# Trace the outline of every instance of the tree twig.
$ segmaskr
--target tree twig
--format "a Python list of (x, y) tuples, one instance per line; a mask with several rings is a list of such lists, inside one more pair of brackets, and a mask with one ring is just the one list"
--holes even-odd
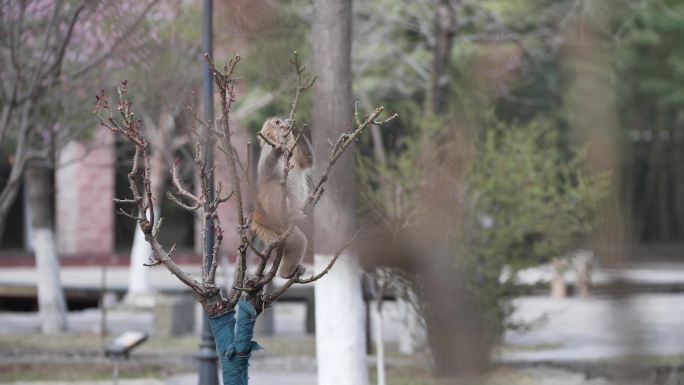
[(342, 253), (352, 244), (353, 244), (356, 239), (360, 233), (362, 229), (359, 229), (348, 242), (343, 245), (334, 255), (334, 256), (328, 264), (325, 269), (321, 271), (321, 272), (306, 279), (298, 279), (296, 282), (300, 284), (305, 284), (313, 282), (321, 278), (327, 274), (331, 269)]
[[(235, 97), (233, 74), (241, 56), (237, 55), (220, 71), (209, 56), (205, 55), (207, 63), (213, 72), (221, 102), (221, 116), (216, 121), (216, 130), (213, 122), (202, 122), (210, 136), (203, 137), (196, 131), (199, 141), (206, 146), (213, 145), (210, 135), (217, 135), (221, 142), (220, 150), (224, 154), (232, 189), (228, 195), (222, 195), (223, 184), (219, 183), (214, 199), (208, 199), (209, 178), (214, 168), (213, 164), (208, 164), (207, 151), (200, 151), (200, 142), (196, 145), (194, 161), (201, 188), (200, 196), (192, 193), (182, 185), (178, 172), (178, 162), (174, 162), (171, 172), (172, 183), (177, 191), (176, 195), (167, 191), (167, 197), (184, 209), (201, 213), (203, 241), (208, 236), (216, 236), (216, 241), (212, 250), (202, 250), (202, 278), (200, 282), (184, 271), (174, 262), (170, 255), (174, 248), (167, 252), (159, 243), (157, 237), (162, 220), (156, 221), (150, 179), (151, 172), (149, 143), (140, 132), (142, 121), (134, 119), (130, 102), (126, 97), (126, 81), (122, 82), (118, 89), (119, 99), (116, 118), (104, 91), (99, 95), (96, 111), (105, 110), (109, 116), (97, 116), (103, 126), (130, 141), (136, 147), (128, 179), (132, 198), (114, 199), (117, 204), (135, 205), (137, 214), (118, 209), (122, 213), (137, 221), (154, 253), (153, 264), (161, 263), (182, 282), (201, 296), (205, 310), (211, 314), (232, 308), (243, 295), (258, 309), (262, 309), (274, 301), (294, 284), (308, 284), (321, 278), (329, 272), (340, 256), (356, 239), (360, 230), (337, 251), (326, 267), (320, 272), (307, 278), (301, 278), (302, 270), (298, 268), (285, 284), (270, 293), (263, 294), (264, 287), (275, 278), (283, 256), (286, 240), (296, 226), (294, 222), (289, 223), (274, 242), (269, 243), (261, 252), (253, 244), (256, 235), (248, 231), (249, 221), (244, 212), (245, 204), (241, 183), (240, 172), (246, 177), (248, 193), (251, 197), (247, 203), (250, 210), (254, 205), (261, 207), (250, 173), (252, 165), (244, 167), (233, 143), (229, 116)], [(294, 93), (289, 114), (284, 127), (277, 128), (280, 135), (278, 145), (261, 135), (262, 139), (271, 146), (283, 148), (282, 185), (281, 207), (284, 218), (289, 218), (290, 209), (287, 193), (288, 175), (292, 167), (291, 162), (294, 152), (304, 133), (295, 120), (300, 95), (314, 84), (316, 77), (303, 81), (302, 77), (305, 67), (301, 65), (296, 52), (291, 60), (297, 75), (297, 87)], [(233, 282), (228, 300), (223, 298), (214, 284), (223, 237), (223, 231), (217, 212), (219, 205), (234, 197), (237, 210), (238, 255)], [(352, 132), (342, 134), (332, 146), (324, 172), (302, 205), (300, 211), (304, 213), (311, 211), (321, 198), (330, 171), (345, 151), (369, 125), (385, 125), (396, 117), (396, 113), (385, 119), (379, 119), (384, 109), (379, 107), (362, 121), (357, 108), (354, 114), (355, 126)], [(247, 276), (246, 253), (250, 248), (260, 259), (253, 276)], [(214, 224), (210, 229), (206, 227), (206, 219), (212, 219)], [(207, 267), (206, 259), (213, 256), (213, 263)], [(294, 142), (289, 140), (289, 134), (294, 134)], [(275, 258), (270, 259), (275, 250)], [(270, 266), (265, 274), (269, 262)]]

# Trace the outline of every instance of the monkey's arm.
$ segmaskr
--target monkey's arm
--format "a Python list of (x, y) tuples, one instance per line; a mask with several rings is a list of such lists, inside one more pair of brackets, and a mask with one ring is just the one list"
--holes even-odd
[(283, 148), (278, 146), (272, 147), (265, 145), (262, 146), (258, 172), (259, 178), (262, 181), (267, 181), (279, 177), (281, 170), (278, 166), (278, 162), (283, 153)]
[(313, 166), (313, 150), (311, 145), (308, 139), (303, 135), (302, 135), (295, 149), (295, 154), (299, 168), (304, 169), (309, 168)]

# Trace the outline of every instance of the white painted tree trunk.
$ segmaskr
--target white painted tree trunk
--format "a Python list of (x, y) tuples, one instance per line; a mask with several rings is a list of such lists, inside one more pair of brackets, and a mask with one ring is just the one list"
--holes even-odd
[(567, 296), (567, 287), (564, 276), (565, 272), (567, 269), (567, 263), (559, 257), (552, 258), (553, 273), (551, 281), (551, 296), (558, 298), (563, 298)]
[(375, 308), (376, 310), (373, 318), (374, 322), (374, 331), (377, 362), (376, 361), (377, 375), (377, 385), (386, 385), (385, 364), (384, 338), (383, 317), (383, 311), (381, 306), (377, 306), (377, 302)]
[(68, 327), (67, 320), (67, 309), (59, 275), (59, 262), (55, 251), (56, 249), (54, 234), (53, 230), (49, 228), (33, 228), (33, 243), (35, 254), (37, 273), (38, 303), (41, 322), (41, 326), (43, 334), (57, 334), (66, 331)]
[(54, 232), (52, 199), (54, 199), (54, 187), (52, 177), (54, 169), (33, 164), (24, 172), (24, 180), (28, 193), (28, 200), (30, 207), (33, 247), (36, 261), (38, 301), (42, 330), (44, 334), (56, 334), (67, 330), (67, 307), (59, 275), (59, 262), (57, 254)]
[[(315, 283), (315, 306), (318, 385), (368, 385), (368, 370), (366, 358), (365, 308), (362, 296), (360, 269), (356, 257), (345, 253), (327, 275)], [(315, 0), (313, 31), (312, 35), (314, 71), (319, 77), (313, 91), (314, 106), (312, 120), (312, 137), (315, 155), (314, 180), (322, 177), (325, 162), (330, 152), (329, 141), (339, 137), (353, 120), (353, 105), (351, 63), (352, 0)], [(316, 271), (323, 270), (339, 246), (351, 238), (358, 227), (356, 218), (357, 184), (355, 165), (355, 156), (352, 149), (338, 159), (335, 170), (331, 173), (323, 195), (313, 215), (315, 229), (313, 243)]]
[(136, 227), (133, 244), (131, 251), (129, 267), (129, 272), (128, 291), (126, 295), (125, 302), (130, 305), (142, 307), (148, 307), (153, 305), (154, 297), (154, 293), (151, 286), (149, 273), (150, 268), (143, 265), (149, 263), (149, 259), (152, 253), (151, 248), (145, 239), (142, 231), (136, 223)]
[[(152, 203), (157, 223), (162, 216), (160, 200), (164, 197), (165, 176), (169, 169), (164, 157), (165, 151), (175, 151), (169, 140), (172, 136), (174, 121), (173, 114), (161, 114), (157, 127), (148, 116), (146, 123), (149, 131), (152, 150), (150, 157), (150, 186), (153, 198)], [(149, 263), (152, 254), (152, 250), (137, 222), (136, 221), (134, 239), (131, 251), (129, 266), (129, 276), (128, 291), (125, 298), (127, 304), (137, 307), (150, 308), (155, 304), (155, 292), (151, 285), (150, 278), (150, 267), (144, 265)]]
[(399, 353), (407, 355), (411, 355), (415, 353), (415, 346), (411, 328), (412, 324), (412, 315), (411, 313), (413, 310), (411, 305), (405, 298), (397, 297), (397, 303), (400, 313), (405, 315), (401, 322), (401, 332), (399, 338)]
[[(315, 292), (316, 342), (318, 373), (318, 385), (368, 385), (366, 354), (365, 327), (365, 309), (362, 296), (360, 268), (355, 258), (348, 255), (341, 256), (332, 270), (322, 279), (315, 282)], [(322, 271), (332, 258), (328, 256), (315, 255), (315, 271)]]
[(401, 333), (399, 339), (399, 352), (402, 354), (411, 355), (424, 346), (426, 342), (426, 333), (419, 314), (411, 302), (416, 300), (415, 295), (411, 291), (407, 295), (409, 296), (409, 300), (401, 296), (397, 298), (397, 302), (400, 313), (404, 315), (404, 317), (401, 323)]
[[(125, 298), (125, 302), (130, 305), (138, 307), (153, 307), (155, 298), (155, 292), (152, 287), (150, 279), (150, 267), (144, 265), (149, 264), (152, 254), (152, 250), (149, 244), (145, 239), (144, 234), (136, 222), (133, 245), (131, 251), (129, 267), (129, 274), (128, 291)], [(155, 214), (158, 218), (160, 214), (160, 207), (154, 206)]]

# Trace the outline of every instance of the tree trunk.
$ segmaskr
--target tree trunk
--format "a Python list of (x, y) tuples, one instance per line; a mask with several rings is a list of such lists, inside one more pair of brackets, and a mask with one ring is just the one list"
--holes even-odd
[(384, 335), (383, 317), (384, 287), (385, 283), (382, 279), (378, 279), (378, 294), (376, 297), (374, 322), (374, 332), (376, 353), (377, 385), (386, 385), (385, 364)]
[[(365, 351), (366, 343), (364, 305), (362, 297), (360, 270), (356, 256), (347, 253), (341, 257), (326, 278), (315, 283), (316, 343), (319, 385), (368, 385), (368, 376)], [(319, 77), (314, 90), (313, 125), (313, 138), (315, 158), (323, 163), (328, 157), (330, 149), (328, 138), (334, 140), (352, 124), (353, 101), (351, 87), (351, 0), (315, 0), (314, 5), (313, 46), (314, 71)], [(356, 225), (356, 198), (355, 151), (347, 151), (339, 160), (330, 176), (327, 187), (314, 215), (314, 240), (315, 268), (318, 272), (325, 267), (335, 251), (353, 235)], [(323, 171), (319, 164), (315, 169), (316, 179)]]
[[(10, 184), (6, 185), (3, 189), (2, 199), (0, 197), (0, 243), (2, 242), (4, 235), (8, 215), (15, 201), (17, 196), (20, 189), (20, 183), (11, 183), (11, 176), (10, 178)], [(12, 171), (16, 171), (14, 170), (18, 167), (16, 165), (12, 167)], [(18, 179), (20, 182), (21, 178), (19, 175)]]
[[(152, 253), (151, 247), (145, 239), (144, 234), (137, 224), (136, 225), (129, 265), (129, 273), (128, 290), (126, 295), (125, 302), (131, 305), (142, 307), (151, 307), (154, 303), (154, 293), (150, 282), (149, 271), (149, 267), (144, 266), (144, 264), (149, 264), (149, 260)], [(155, 207), (155, 213), (159, 213), (158, 207)]]
[(567, 297), (567, 287), (564, 276), (567, 269), (567, 262), (560, 257), (554, 257), (551, 262), (553, 271), (551, 282), (551, 296), (557, 298), (563, 298)]
[(398, 296), (397, 301), (400, 313), (405, 315), (402, 321), (399, 343), (399, 353), (407, 355), (413, 355), (417, 350), (425, 345), (425, 331), (420, 319), (420, 315), (415, 308), (418, 298), (412, 291), (412, 289), (408, 289), (404, 295)]
[(427, 303), (425, 317), (429, 343), (433, 358), (437, 375), (443, 377), (457, 377), (465, 375), (480, 374), (489, 369), (491, 352), (497, 337), (491, 326), (485, 322), (476, 298), (468, 288), (464, 274), (453, 269), (453, 256), (448, 254), (444, 256), (431, 256), (431, 266), (427, 266), (421, 274), (424, 283), (422, 300)]
[(51, 176), (53, 169), (36, 165), (31, 165), (25, 171), (25, 180), (28, 191), (28, 198), (31, 209), (31, 224), (33, 231), (34, 247), (37, 271), (38, 301), (43, 334), (55, 334), (67, 330), (67, 307), (59, 275), (59, 263), (56, 250), (53, 221), (53, 200), (54, 196), (53, 183)]
[(0, 192), (0, 244), (4, 235), (6, 225), (7, 217), (16, 198), (19, 191), (20, 184), (25, 171), (27, 146), (29, 129), (29, 117), (33, 112), (33, 103), (28, 101), (22, 113), (22, 117), (20, 125), (18, 128), (19, 135), (14, 154), (14, 163), (12, 167), (6, 183)]
[(222, 314), (209, 317), (210, 324), (215, 339), (217, 352), (220, 360), (223, 385), (248, 385), (248, 369), (251, 352), (262, 348), (252, 340), (254, 327), (257, 316), (257, 313), (253, 306), (246, 301), (239, 300), (235, 310), (231, 310)]
[(433, 49), (433, 57), (430, 87), (427, 100), (428, 104), (428, 111), (437, 114), (444, 111), (445, 104), (444, 100), (448, 85), (444, 78), (444, 72), (448, 66), (450, 53), (454, 34), (456, 11), (454, 6), (450, 0), (437, 0), (437, 3), (434, 23), (435, 35), (435, 46)]

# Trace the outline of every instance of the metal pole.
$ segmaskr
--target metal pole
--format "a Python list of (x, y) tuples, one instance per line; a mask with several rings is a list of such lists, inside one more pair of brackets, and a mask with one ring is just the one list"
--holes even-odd
[[(217, 366), (217, 357), (214, 338), (209, 323), (206, 313), (203, 318), (203, 322), (201, 340), (199, 347), (199, 385), (218, 385)], [(208, 64), (205, 64), (203, 72), (203, 82), (202, 99), (204, 120), (213, 123), (214, 118), (213, 101), (213, 76)], [(213, 57), (213, 45), (212, 26), (213, 0), (204, 0), (203, 7), (203, 30), (202, 35), (204, 51), (211, 57)], [(210, 233), (206, 238), (205, 251), (207, 258), (206, 263), (210, 266), (212, 262), (212, 252), (214, 245), (214, 234), (212, 228), (212, 220), (208, 217), (206, 227)], [(213, 168), (213, 141), (207, 140), (206, 150), (207, 152), (207, 167)], [(214, 176), (212, 171), (209, 175), (208, 198), (209, 202), (213, 200), (214, 192)]]
[(112, 371), (112, 380), (113, 385), (118, 385), (119, 373), (118, 360), (115, 356), (113, 359), (112, 357), (112, 362), (113, 366)]
[(103, 341), (107, 334), (107, 312), (106, 305), (107, 307), (106, 300), (106, 288), (107, 284), (106, 279), (107, 271), (107, 267), (104, 263), (101, 267), (101, 294), (100, 298), (101, 322), (101, 331), (100, 336)]

